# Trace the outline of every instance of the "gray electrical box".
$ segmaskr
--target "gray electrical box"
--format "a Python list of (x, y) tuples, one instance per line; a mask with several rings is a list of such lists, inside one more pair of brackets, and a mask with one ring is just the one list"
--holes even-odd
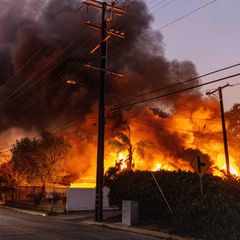
[(138, 202), (136, 201), (123, 200), (122, 203), (122, 224), (129, 226), (138, 224), (139, 206)]

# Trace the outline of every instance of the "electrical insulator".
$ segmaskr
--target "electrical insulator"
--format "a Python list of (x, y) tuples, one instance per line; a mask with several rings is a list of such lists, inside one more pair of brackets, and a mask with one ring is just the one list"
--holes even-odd
[(110, 8), (106, 10), (105, 15), (105, 21), (109, 23), (112, 22), (113, 18), (112, 9)]

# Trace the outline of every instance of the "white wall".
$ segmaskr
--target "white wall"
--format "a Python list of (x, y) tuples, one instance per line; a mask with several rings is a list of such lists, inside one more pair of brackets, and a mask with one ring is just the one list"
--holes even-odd
[[(93, 210), (95, 209), (95, 188), (68, 188), (67, 191), (67, 195), (66, 210), (69, 211), (91, 210)], [(103, 208), (105, 209), (109, 209), (109, 203), (108, 196), (109, 190), (108, 188), (104, 188), (103, 191)]]

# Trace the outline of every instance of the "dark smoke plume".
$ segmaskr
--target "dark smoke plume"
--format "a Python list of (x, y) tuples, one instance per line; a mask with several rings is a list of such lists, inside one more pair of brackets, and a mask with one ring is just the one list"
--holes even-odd
[[(94, 23), (98, 24), (100, 20), (98, 11), (90, 9), (87, 13), (86, 9), (77, 10), (78, 1), (74, 0), (57, 1), (53, 0), (25, 0), (19, 1), (11, 0), (5, 1), (1, 0), (1, 9), (5, 9), (0, 13), (0, 62), (1, 86), (0, 91), (1, 101), (0, 105), (2, 117), (0, 123), (0, 128), (4, 130), (11, 127), (20, 127), (24, 129), (33, 128), (39, 129), (46, 128), (61, 121), (75, 119), (91, 111), (96, 102), (96, 97), (91, 92), (98, 92), (98, 73), (94, 71), (83, 69), (83, 63), (89, 62), (99, 65), (99, 55), (89, 56), (87, 52), (99, 42), (99, 33), (84, 26), (84, 21), (89, 18)], [(195, 66), (190, 62), (170, 62), (165, 59), (163, 45), (163, 36), (159, 33), (150, 34), (152, 17), (147, 11), (146, 4), (142, 1), (136, 1), (133, 8), (129, 9), (126, 15), (120, 18), (116, 17), (113, 25), (125, 32), (127, 36), (125, 40), (113, 39), (109, 41), (109, 68), (125, 73), (125, 78), (107, 77), (107, 101), (109, 105), (118, 104), (120, 99), (127, 99), (147, 90), (166, 86), (184, 79), (196, 76)], [(65, 84), (67, 79), (72, 79), (82, 83), (72, 87)], [(169, 102), (175, 102), (174, 97)], [(33, 55), (33, 59), (28, 61)]]
[[(93, 24), (99, 24), (101, 19), (98, 10), (82, 8), (78, 10), (79, 0), (73, 0), (6, 0), (1, 0), (0, 25), (0, 107), (1, 111), (0, 130), (4, 137), (7, 130), (13, 128), (19, 128), (26, 131), (33, 130), (35, 134), (43, 129), (60, 128), (61, 133), (70, 138), (79, 157), (69, 165), (74, 165), (72, 173), (73, 178), (77, 178), (80, 172), (87, 172), (95, 162), (95, 156), (91, 156), (91, 161), (88, 154), (92, 151), (91, 147), (96, 146), (97, 107), (99, 80), (99, 73), (94, 70), (84, 68), (83, 63), (100, 64), (99, 52), (93, 55), (89, 54), (90, 50), (99, 43), (100, 33), (86, 27), (84, 23), (89, 18)], [(180, 62), (176, 60), (168, 61), (165, 56), (163, 38), (160, 32), (153, 32), (151, 26), (153, 19), (144, 1), (139, 0), (121, 17), (115, 17), (111, 26), (117, 30), (125, 32), (126, 40), (111, 38), (108, 43), (108, 68), (125, 74), (123, 78), (108, 75), (106, 83), (106, 100), (107, 110), (123, 102), (128, 103), (138, 94), (154, 89), (165, 87), (196, 76), (197, 72), (193, 63), (189, 61)], [(160, 108), (169, 107), (173, 113), (176, 109), (184, 107), (180, 100), (183, 95), (176, 95), (170, 98), (162, 99), (153, 103), (143, 104), (129, 109), (116, 112), (107, 116), (106, 138), (111, 138), (119, 131), (123, 130), (130, 121), (150, 105)], [(154, 124), (156, 130), (152, 138), (160, 146), (160, 151), (182, 158), (185, 153), (192, 150), (183, 150), (182, 137), (169, 131), (150, 114), (145, 116), (145, 121)], [(189, 94), (184, 93), (184, 103), (188, 104), (202, 97), (198, 91), (194, 91)], [(63, 124), (79, 119), (71, 129), (61, 129)], [(66, 84), (66, 80), (74, 80), (80, 84), (70, 86)], [(180, 88), (176, 87), (165, 91), (166, 92)], [(143, 99), (150, 96), (146, 96), (135, 99)], [(197, 84), (196, 80), (190, 84)], [(191, 109), (195, 107), (188, 105)], [(157, 135), (161, 131), (161, 136)]]

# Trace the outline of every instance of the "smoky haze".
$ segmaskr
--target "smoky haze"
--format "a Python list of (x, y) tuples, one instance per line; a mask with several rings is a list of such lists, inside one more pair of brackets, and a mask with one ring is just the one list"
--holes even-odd
[[(95, 108), (97, 97), (92, 93), (98, 92), (98, 72), (83, 68), (83, 64), (89, 62), (98, 66), (99, 60), (98, 53), (91, 56), (89, 52), (99, 41), (100, 36), (98, 32), (84, 26), (84, 22), (88, 19), (95, 24), (99, 23), (101, 19), (98, 10), (82, 8), (78, 10), (79, 1), (73, 0), (58, 1), (54, 0), (23, 0), (19, 1), (11, 0), (5, 1), (1, 0), (0, 25), (0, 80), (1, 114), (0, 127), (2, 131), (12, 127), (43, 129), (72, 119), (76, 119), (84, 114), (89, 113)], [(122, 17), (115, 17), (113, 25), (117, 29), (124, 31), (127, 39), (111, 39), (108, 46), (109, 58), (108, 68), (125, 74), (124, 78), (109, 76), (106, 83), (107, 105), (118, 105), (121, 99), (127, 99), (142, 92), (152, 89), (162, 87), (196, 76), (196, 72), (194, 64), (190, 62), (180, 62), (176, 61), (170, 62), (164, 57), (163, 38), (159, 32), (150, 34), (152, 18), (148, 11), (144, 1), (136, 1), (133, 7), (129, 8), (127, 13)], [(79, 81), (79, 85), (67, 86), (65, 82), (69, 79)], [(174, 104), (176, 97), (163, 101), (164, 105)]]
[[(100, 42), (100, 32), (87, 28), (84, 23), (87, 19), (96, 25), (100, 24), (101, 18), (100, 12), (94, 9), (79, 8), (79, 0), (10, 0), (6, 1), (0, 0), (1, 5), (0, 18), (0, 106), (1, 110), (0, 129), (0, 145), (6, 147), (6, 134), (11, 133), (7, 144), (14, 143), (14, 137), (29, 136), (34, 136), (44, 129), (54, 129), (59, 128), (60, 133), (68, 138), (73, 148), (73, 155), (72, 160), (69, 164), (71, 182), (82, 176), (94, 176), (96, 159), (97, 131), (97, 112), (99, 77), (99, 72), (92, 69), (85, 69), (83, 65), (88, 62), (99, 67), (100, 60), (99, 51), (92, 55), (88, 53)], [(167, 120), (174, 128), (176, 124), (170, 117), (165, 121), (151, 110), (149, 106), (161, 109), (167, 109), (172, 113), (187, 113), (196, 112), (200, 108), (213, 109), (212, 118), (217, 112), (215, 101), (209, 102), (203, 99), (201, 94), (197, 90), (150, 103), (143, 104), (109, 114), (111, 107), (124, 103), (128, 103), (135, 99), (140, 100), (155, 94), (134, 98), (138, 94), (154, 89), (162, 88), (198, 76), (193, 62), (188, 61), (180, 62), (176, 60), (168, 61), (165, 56), (164, 39), (160, 32), (153, 32), (151, 26), (153, 19), (144, 1), (138, 0), (133, 4), (122, 17), (115, 17), (110, 27), (125, 32), (126, 39), (111, 38), (108, 42), (108, 69), (123, 73), (123, 78), (107, 74), (106, 83), (106, 107), (107, 111), (106, 140), (112, 138), (120, 131), (125, 131), (127, 126), (131, 128), (135, 139), (151, 141), (157, 150), (151, 151), (145, 149), (144, 161), (148, 164), (163, 155), (176, 170), (179, 166), (178, 159), (185, 160), (185, 166), (198, 150), (186, 146), (186, 139), (190, 137), (170, 130), (165, 125)], [(115, 163), (112, 157), (113, 149), (106, 144), (106, 159), (109, 159), (108, 167)], [(61, 127), (74, 120), (79, 120), (68, 128)], [(66, 80), (73, 80), (79, 83), (75, 85), (67, 85)], [(143, 118), (144, 125), (134, 121)], [(165, 91), (177, 90), (179, 86)], [(186, 84), (197, 84), (198, 80)]]

